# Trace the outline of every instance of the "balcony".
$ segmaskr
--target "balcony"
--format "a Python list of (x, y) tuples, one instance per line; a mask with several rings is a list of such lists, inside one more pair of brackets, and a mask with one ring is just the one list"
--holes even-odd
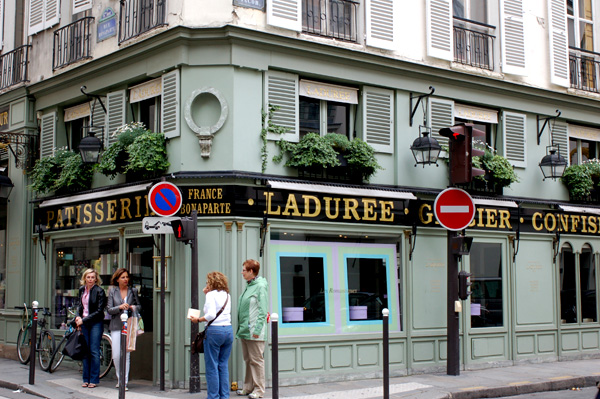
[(154, 28), (161, 26), (166, 25), (166, 0), (120, 0), (119, 39), (119, 44), (125, 41), (136, 37)]
[(599, 67), (600, 61), (600, 54), (590, 51), (572, 47), (570, 47), (569, 63), (570, 77), (570, 86), (573, 88), (596, 93), (600, 92), (598, 85), (598, 75), (600, 71)]
[(0, 56), (0, 68), (1, 74), (0, 89), (4, 89), (19, 83), (28, 81), (27, 71), (28, 69), (28, 58), (31, 45), (24, 45)]
[(352, 42), (357, 42), (357, 11), (359, 3), (351, 0), (302, 0), (302, 20), (303, 32)]
[(493, 47), (495, 37), (487, 32), (494, 30), (496, 27), (491, 25), (469, 20), (454, 16), (454, 25), (453, 29), (454, 39), (454, 61), (458, 63), (484, 69), (490, 70), (494, 69)]
[(93, 17), (85, 17), (63, 27), (54, 32), (53, 66), (53, 70), (66, 66), (80, 60), (91, 58), (90, 44), (91, 30), (94, 19)]

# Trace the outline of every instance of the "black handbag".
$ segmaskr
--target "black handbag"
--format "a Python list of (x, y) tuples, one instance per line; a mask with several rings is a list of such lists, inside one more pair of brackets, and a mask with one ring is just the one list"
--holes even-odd
[(216, 315), (214, 319), (207, 323), (205, 330), (198, 332), (192, 344), (190, 349), (192, 354), (200, 353), (204, 353), (204, 341), (206, 337), (206, 328), (210, 326), (214, 320), (216, 320), (223, 311), (228, 302), (229, 296), (228, 294), (226, 301), (222, 307)]
[(70, 357), (74, 360), (82, 360), (89, 354), (89, 349), (87, 343), (83, 334), (80, 330), (75, 330), (68, 338), (65, 346), (63, 349), (62, 353)]

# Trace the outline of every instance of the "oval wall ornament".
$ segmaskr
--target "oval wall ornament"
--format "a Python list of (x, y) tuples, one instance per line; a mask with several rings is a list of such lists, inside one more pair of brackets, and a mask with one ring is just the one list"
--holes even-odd
[[(219, 131), (223, 125), (228, 115), (228, 106), (224, 97), (217, 89), (210, 87), (202, 87), (204, 88), (197, 89), (191, 94), (186, 103), (184, 113), (184, 117), (190, 129), (200, 136), (209, 136)], [(200, 94), (210, 94), (216, 97), (220, 103), (221, 113), (217, 122), (211, 126), (198, 126), (193, 119), (191, 109), (194, 101)]]

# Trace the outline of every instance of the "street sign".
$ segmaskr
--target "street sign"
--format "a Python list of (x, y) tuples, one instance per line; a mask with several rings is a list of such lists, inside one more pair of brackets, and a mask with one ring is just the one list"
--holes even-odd
[(465, 229), (469, 225), (473, 219), (475, 214), (475, 206), (472, 198), (466, 191), (456, 188), (448, 188), (440, 193), (436, 198), (434, 204), (434, 213), (439, 223), (445, 228), (452, 231), (457, 231)]
[(151, 188), (148, 197), (148, 202), (150, 207), (155, 214), (159, 216), (167, 217), (175, 215), (179, 210), (182, 204), (182, 196), (181, 192), (177, 186), (168, 182), (159, 182)]
[(173, 229), (170, 221), (176, 220), (180, 220), (180, 217), (145, 217), (142, 222), (142, 232), (146, 234), (174, 234)]

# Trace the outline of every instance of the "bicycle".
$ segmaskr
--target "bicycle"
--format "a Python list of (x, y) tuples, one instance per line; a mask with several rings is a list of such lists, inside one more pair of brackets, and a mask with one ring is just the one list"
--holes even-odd
[[(51, 315), (47, 308), (41, 308), (42, 317), (37, 321), (40, 328), (36, 344), (36, 349), (40, 366), (46, 372), (50, 365), (50, 358), (55, 349), (55, 338), (53, 332), (46, 327), (47, 324), (46, 317)], [(17, 309), (23, 309), (23, 314), (21, 320), (21, 325), (17, 339), (17, 352), (19, 360), (22, 364), (28, 364), (30, 359), (31, 347), (31, 342), (33, 315), (29, 310), (26, 304), (22, 307), (14, 307)]]
[[(113, 366), (112, 351), (112, 340), (110, 335), (104, 332), (100, 344), (100, 378), (104, 377), (109, 373)], [(69, 338), (76, 330), (72, 325), (72, 321), (68, 323), (68, 328), (59, 344), (53, 352), (50, 359), (50, 363), (49, 367), (46, 371), (53, 373), (61, 364), (65, 356), (63, 350)]]

